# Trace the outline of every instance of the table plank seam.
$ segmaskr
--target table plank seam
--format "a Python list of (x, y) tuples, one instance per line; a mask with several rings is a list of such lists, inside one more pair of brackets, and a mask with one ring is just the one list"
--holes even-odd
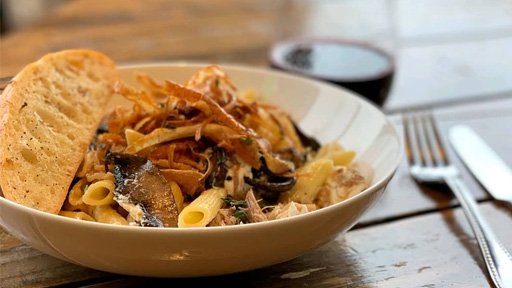
[[(437, 207), (430, 209), (413, 212), (396, 216), (386, 217), (375, 220), (371, 220), (363, 223), (359, 223), (349, 230), (351, 231), (376, 226), (384, 224), (416, 217), (426, 215), (437, 213), (441, 213), (445, 211), (460, 208), (460, 203), (455, 203), (444, 207)], [(480, 199), (476, 201), (479, 204), (490, 202), (495, 202), (495, 199)]]

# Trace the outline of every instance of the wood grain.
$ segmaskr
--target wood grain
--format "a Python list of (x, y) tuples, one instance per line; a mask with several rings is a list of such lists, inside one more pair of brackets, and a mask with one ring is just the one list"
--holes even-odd
[(85, 279), (100, 278), (108, 275), (106, 273), (85, 268), (70, 264), (44, 254), (34, 249), (23, 244), (0, 228), (0, 287), (45, 287), (59, 285), (71, 282), (80, 281)]
[(264, 2), (256, 1), (216, 0), (204, 5), (197, 1), (172, 1), (152, 0), (143, 2), (118, 0), (108, 1), (91, 0), (93, 1), (73, 1), (59, 9), (35, 27), (2, 37), (1, 53), (2, 63), (1, 76), (13, 75), (28, 63), (37, 59), (46, 53), (63, 49), (80, 47), (95, 49), (110, 55), (118, 62), (133, 62), (162, 60), (171, 61), (202, 60), (210, 62), (242, 62), (250, 64), (266, 65), (266, 50), (279, 36), (280, 22), (287, 18), (282, 18), (286, 2), (276, 1)]
[[(460, 209), (449, 210), (401, 220), (390, 223), (354, 230), (339, 236), (333, 241), (294, 260), (267, 268), (225, 276), (188, 279), (157, 279), (130, 277), (102, 273), (69, 264), (42, 254), (30, 248), (23, 246), (1, 250), (0, 279), (4, 280), (2, 287), (38, 287), (61, 284), (66, 281), (71, 286), (86, 285), (90, 287), (136, 287), (142, 285), (174, 287), (209, 285), (227, 287), (448, 287), (490, 287), (484, 268), (484, 264), (471, 231)], [(488, 203), (479, 206), (491, 225), (510, 251), (512, 248), (512, 234), (510, 227), (512, 212), (509, 208)]]

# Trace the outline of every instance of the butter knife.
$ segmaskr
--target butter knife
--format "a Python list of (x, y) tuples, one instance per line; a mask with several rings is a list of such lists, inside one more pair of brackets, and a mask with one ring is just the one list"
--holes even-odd
[(512, 171), (502, 159), (497, 154), (492, 148), (488, 146), (480, 136), (469, 127), (464, 125), (459, 125), (451, 128), (449, 132), (449, 138), (452, 145), (459, 156), (477, 179), (495, 199), (507, 202), (512, 204)]

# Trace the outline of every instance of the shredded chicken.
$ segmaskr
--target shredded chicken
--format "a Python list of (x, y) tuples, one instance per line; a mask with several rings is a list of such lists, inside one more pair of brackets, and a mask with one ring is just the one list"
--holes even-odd
[(322, 186), (318, 194), (315, 202), (320, 208), (328, 206), (346, 199), (362, 191), (368, 187), (368, 181), (356, 170), (348, 168), (344, 166), (339, 166), (334, 170), (333, 170), (326, 182)]
[(280, 219), (294, 216), (307, 213), (316, 210), (316, 205), (312, 204), (305, 204), (297, 203), (292, 201), (284, 205), (280, 203), (270, 212), (266, 214), (268, 220)]
[(235, 225), (239, 223), (238, 219), (234, 216), (233, 217), (233, 212), (234, 214), (235, 210), (234, 208), (223, 208), (225, 209), (220, 209), (216, 216), (215, 217), (208, 225), (209, 226), (218, 226)]
[(256, 199), (252, 190), (252, 189), (247, 192), (245, 199), (246, 200), (248, 209), (247, 210), (249, 221), (252, 223), (259, 222), (263, 222), (268, 220), (266, 215), (263, 212)]

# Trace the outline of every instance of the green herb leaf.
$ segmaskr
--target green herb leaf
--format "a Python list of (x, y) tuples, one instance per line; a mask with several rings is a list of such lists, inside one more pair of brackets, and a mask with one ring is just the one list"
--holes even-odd
[(244, 210), (236, 210), (233, 214), (234, 217), (238, 219), (242, 222), (248, 223), (248, 216), (246, 211)]
[(231, 207), (235, 207), (237, 210), (241, 208), (247, 208), (247, 202), (244, 200), (237, 200), (233, 199), (229, 194), (227, 197), (223, 198), (224, 203), (228, 206)]

